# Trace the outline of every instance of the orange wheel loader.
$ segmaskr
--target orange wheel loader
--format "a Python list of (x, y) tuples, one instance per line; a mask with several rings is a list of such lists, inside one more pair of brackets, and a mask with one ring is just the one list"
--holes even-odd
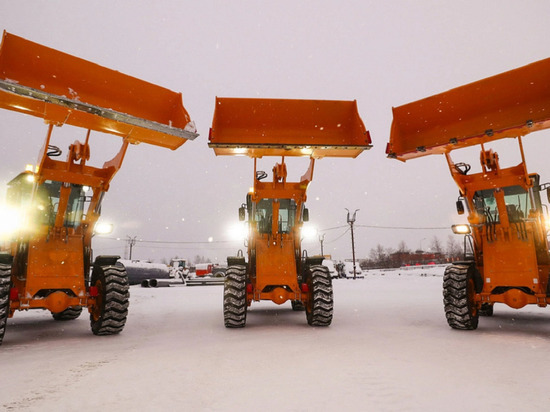
[[(550, 302), (549, 272), (550, 264), (547, 235), (547, 222), (539, 192), (548, 189), (549, 184), (540, 185), (538, 174), (528, 173), (521, 138), (532, 132), (550, 127), (550, 58), (392, 109), (393, 121), (387, 152), (389, 157), (404, 161), (430, 154), (444, 154), (451, 174), (459, 189), (458, 214), (468, 213), (468, 225), (453, 225), (453, 232), (465, 235), (465, 260), (446, 267), (443, 284), (444, 309), (449, 326), (456, 329), (472, 330), (477, 328), (479, 315), (492, 316), (494, 303), (502, 303), (518, 310), (529, 303), (544, 307)], [(511, 167), (501, 167), (498, 154), (486, 147), (487, 143), (501, 138), (517, 138), (521, 163)], [(480, 144), (480, 172), (472, 173), (470, 164), (452, 161), (450, 151)]]
[[(209, 145), (217, 155), (246, 155), (254, 159), (253, 186), (239, 210), (239, 217), (242, 222), (248, 215), (247, 259), (240, 250), (237, 256), (229, 257), (224, 288), (223, 313), (226, 328), (245, 327), (248, 307), (252, 301), (269, 300), (279, 305), (290, 301), (294, 310), (305, 309), (308, 325), (329, 326), (333, 315), (333, 293), (331, 279), (327, 268), (322, 265), (323, 256), (310, 256), (301, 247), (301, 229), (309, 214), (305, 207), (307, 187), (312, 180), (315, 160), (324, 157), (356, 157), (371, 146), (370, 136), (358, 114), (355, 101), (224, 98), (217, 98), (210, 135)], [(309, 168), (298, 182), (288, 182), (285, 158), (289, 156), (310, 157)], [(257, 159), (265, 156), (277, 156), (283, 159), (272, 168), (272, 181), (263, 181), (269, 174), (257, 169)]]
[[(93, 261), (91, 242), (100, 213), (102, 200), (122, 162), (129, 144), (147, 143), (175, 150), (187, 140), (196, 138), (195, 128), (183, 106), (180, 94), (4, 32), (0, 53), (0, 107), (43, 118), (48, 127), (45, 142), (39, 153), (38, 165), (22, 173), (9, 183), (6, 202), (8, 207), (2, 213), (2, 221), (8, 221), (11, 231), (0, 254), (0, 344), (5, 333), (7, 320), (15, 311), (39, 308), (49, 310), (57, 321), (76, 319), (85, 307), (89, 311), (92, 332), (98, 336), (121, 333), (126, 321), (129, 303), (128, 279), (125, 269), (118, 261), (119, 256), (97, 256)], [(92, 130), (118, 136), (121, 143), (119, 152), (99, 168), (89, 165)], [(76, 140), (69, 147), (64, 160), (60, 158), (63, 151), (52, 143), (53, 129), (69, 124), (87, 131), (83, 141)]]

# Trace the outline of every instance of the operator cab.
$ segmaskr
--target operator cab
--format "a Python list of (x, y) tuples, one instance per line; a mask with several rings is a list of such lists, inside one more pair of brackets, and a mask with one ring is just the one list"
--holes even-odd
[[(538, 189), (539, 185), (539, 175), (535, 174), (529, 176), (533, 183), (533, 187), (527, 191), (520, 185), (503, 187), (506, 209), (510, 222), (519, 222), (530, 216), (532, 210), (541, 211), (541, 206), (540, 193)], [(486, 217), (489, 222), (500, 222), (499, 213), (495, 196), (495, 189), (484, 189), (476, 192), (473, 199), (477, 213)]]
[[(34, 178), (33, 172), (23, 172), (13, 179), (8, 184), (7, 197), (7, 201), (10, 206), (32, 213), (37, 213), (39, 224), (50, 226), (54, 225), (60, 199), (62, 183), (55, 181), (47, 180), (41, 185), (36, 188), (36, 192), (33, 200)], [(80, 226), (84, 211), (84, 207), (87, 199), (82, 185), (74, 184), (70, 184), (71, 191), (70, 192), (64, 220), (64, 227), (76, 228)]]
[[(60, 200), (62, 183), (56, 181), (46, 180), (37, 190), (36, 200), (37, 208), (43, 212), (42, 224), (50, 226), (54, 226)], [(77, 228), (80, 224), (82, 220), (86, 198), (82, 185), (74, 184), (70, 184), (71, 189), (67, 206), (65, 213), (64, 227)]]
[(296, 223), (296, 217), (297, 203), (292, 199), (271, 199), (265, 198), (256, 203), (252, 202), (250, 193), (247, 197), (247, 209), (250, 221), (257, 229), (260, 234), (271, 234), (273, 218), (273, 202), (277, 201), (279, 204), (278, 217), (277, 215), (278, 225), (278, 233), (282, 233), (287, 234), (291, 233)]

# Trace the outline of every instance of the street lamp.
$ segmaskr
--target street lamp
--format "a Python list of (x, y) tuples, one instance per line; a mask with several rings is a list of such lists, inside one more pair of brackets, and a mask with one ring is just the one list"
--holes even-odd
[(356, 277), (356, 266), (355, 253), (354, 240), (354, 236), (353, 225), (356, 219), (356, 214), (359, 209), (356, 209), (351, 217), (350, 216), (350, 212), (346, 207), (347, 213), (347, 223), (350, 224), (351, 233), (352, 247), (353, 272), (353, 278), (355, 281)]

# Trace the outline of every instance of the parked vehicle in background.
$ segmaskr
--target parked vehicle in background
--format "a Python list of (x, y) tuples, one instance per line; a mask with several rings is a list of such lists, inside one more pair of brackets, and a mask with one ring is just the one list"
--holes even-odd
[(227, 269), (227, 265), (225, 264), (214, 264), (212, 268), (212, 275), (215, 277), (224, 277), (226, 273)]
[(364, 275), (360, 267), (359, 262), (355, 261), (355, 276), (354, 273), (354, 266), (352, 261), (345, 261), (344, 264), (346, 278), (364, 278)]
[(191, 272), (185, 282), (187, 286), (206, 285), (224, 285), (226, 267), (217, 264), (207, 263), (200, 263), (191, 268)]
[(190, 268), (186, 259), (171, 259), (170, 265), (170, 271), (169, 276), (172, 278), (180, 278), (184, 283), (190, 272)]
[(338, 278), (339, 276), (339, 274), (337, 270), (333, 261), (329, 259), (325, 259), (322, 263), (328, 270), (331, 277), (332, 278)]
[(212, 263), (200, 263), (195, 265), (195, 275), (198, 277), (210, 276), (212, 275), (213, 267)]

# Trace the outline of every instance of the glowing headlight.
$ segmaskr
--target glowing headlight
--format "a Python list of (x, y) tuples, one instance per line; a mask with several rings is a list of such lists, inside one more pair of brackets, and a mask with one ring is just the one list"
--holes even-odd
[(302, 225), (301, 234), (303, 239), (310, 240), (315, 238), (317, 234), (317, 230), (313, 227), (308, 225), (304, 225), (303, 227)]
[(109, 223), (102, 222), (99, 222), (95, 225), (94, 229), (94, 233), (97, 234), (108, 234), (112, 233), (114, 227), (113, 224)]
[(10, 237), (20, 230), (24, 229), (24, 216), (22, 212), (18, 210), (11, 208), (3, 207), (0, 211), (0, 237), (5, 239)]
[(451, 226), (453, 233), (458, 234), (467, 234), (471, 233), (470, 226), (465, 224), (457, 224)]
[(247, 238), (248, 234), (248, 227), (246, 223), (244, 222), (239, 222), (234, 224), (228, 228), (228, 233), (231, 239), (233, 240), (237, 240), (241, 241)]

